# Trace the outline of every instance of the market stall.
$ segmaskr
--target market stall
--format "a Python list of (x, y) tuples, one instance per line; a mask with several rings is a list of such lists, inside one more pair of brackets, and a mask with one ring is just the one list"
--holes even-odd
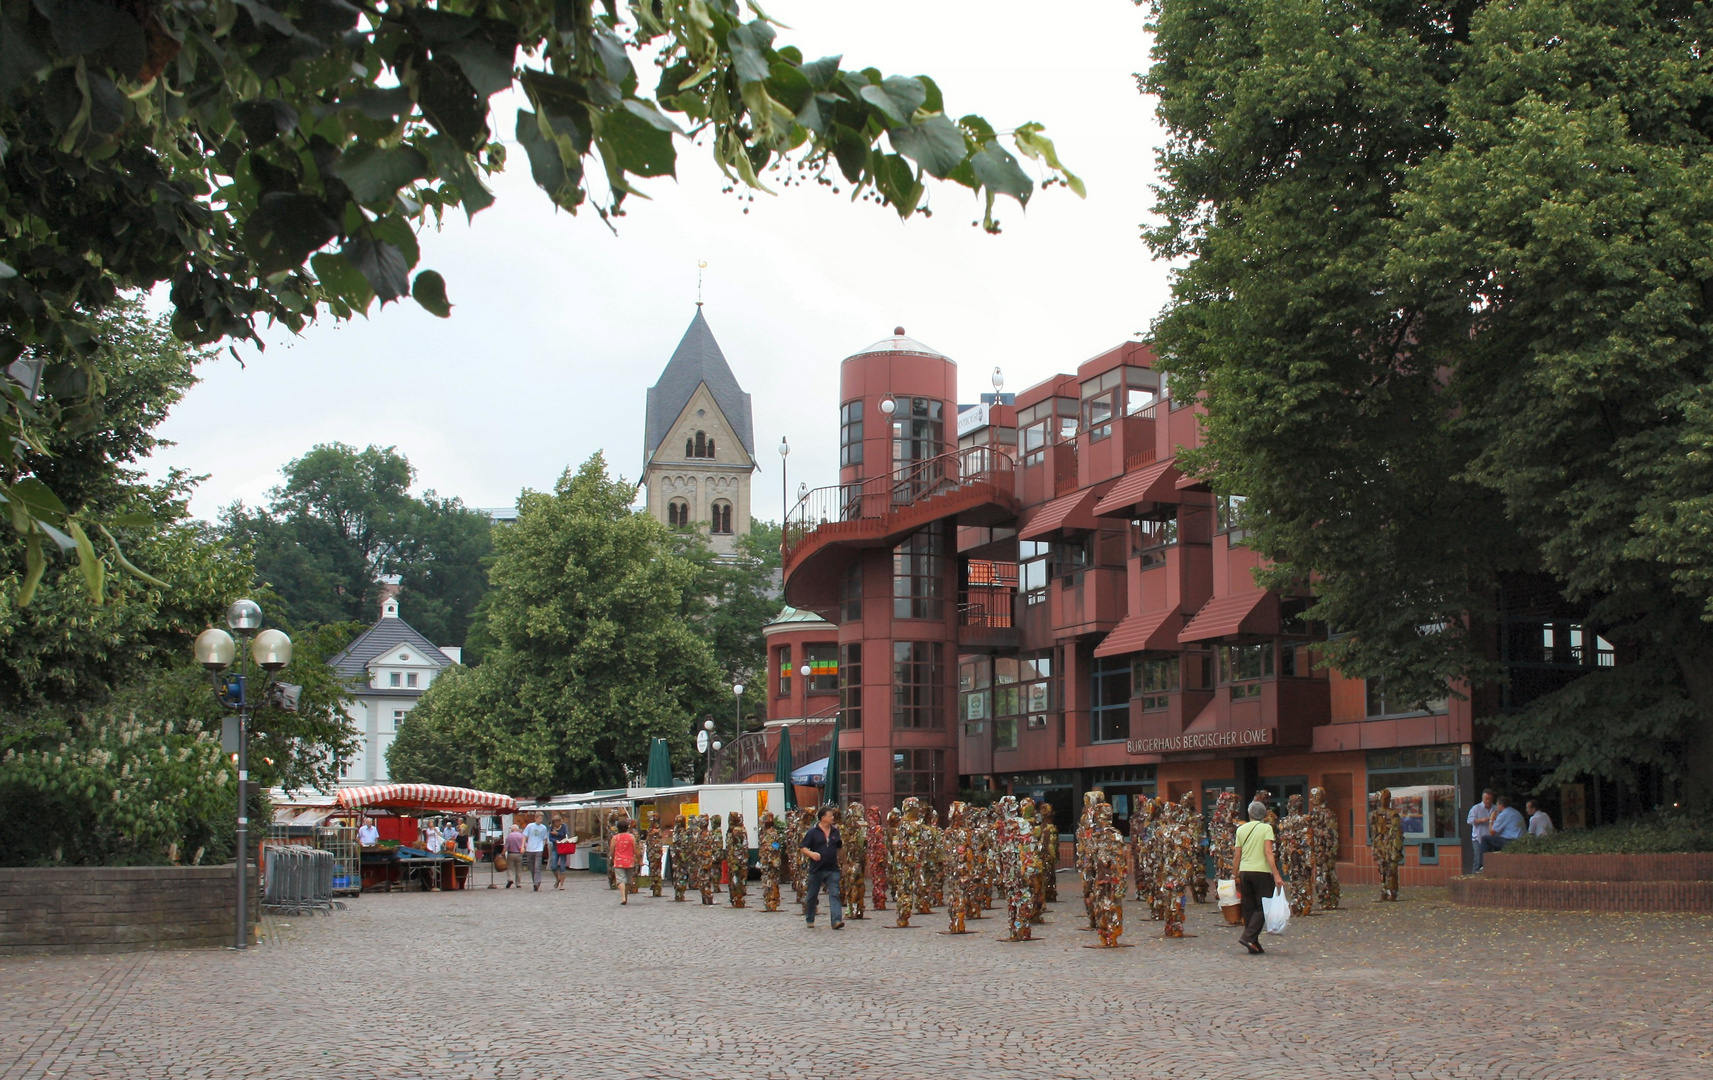
[(340, 807), (388, 824), (375, 843), (362, 847), (361, 859), (363, 891), (408, 888), (415, 884), (427, 890), (467, 888), (475, 853), (446, 848), (434, 852), (416, 845), (417, 819), (430, 816), (499, 815), (513, 814), (518, 807), (512, 796), (441, 785), (417, 784), (391, 784), (340, 789), (335, 800)]

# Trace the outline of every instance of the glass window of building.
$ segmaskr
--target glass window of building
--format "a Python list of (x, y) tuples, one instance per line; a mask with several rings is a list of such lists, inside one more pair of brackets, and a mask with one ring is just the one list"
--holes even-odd
[(843, 622), (862, 618), (862, 564), (858, 562), (851, 565), (847, 570), (841, 584), (840, 596), (841, 618)]
[(1231, 698), (1235, 700), (1261, 696), (1260, 680), (1272, 679), (1274, 672), (1274, 647), (1272, 643), (1253, 645), (1224, 646), (1219, 649), (1221, 684), (1231, 684)]
[(1102, 440), (1112, 435), (1112, 421), (1117, 412), (1122, 393), (1120, 386), (1123, 377), (1121, 369), (1113, 369), (1081, 384), (1082, 416), (1082, 430), (1087, 433), (1092, 441)]
[(966, 735), (980, 734), (982, 726), (992, 715), (990, 704), (991, 698), (992, 659), (982, 653), (960, 656), (959, 669), (959, 719)]
[(1366, 698), (1367, 716), (1374, 717), (1400, 715), (1445, 714), (1449, 708), (1449, 693), (1424, 703), (1414, 703), (1395, 697), (1388, 698), (1382, 679), (1367, 679), (1366, 684)]
[(1119, 658), (1102, 658), (1097, 660), (1091, 676), (1091, 743), (1123, 741), (1128, 738), (1128, 721), (1131, 692), (1131, 668), (1128, 662)]
[(1020, 682), (1021, 662), (1016, 656), (993, 658), (993, 713), (995, 736), (994, 745), (996, 749), (1009, 749), (1018, 746), (1018, 733), (1023, 712), (1023, 688)]
[(1369, 752), (1367, 763), (1367, 809), (1378, 808), (1378, 794), (1383, 789), (1391, 790), (1394, 807), (1401, 813), (1406, 841), (1457, 843), (1462, 816), (1459, 812), (1456, 784), (1457, 747), (1426, 747)]
[(863, 461), (863, 412), (864, 404), (860, 399), (846, 404), (841, 408), (840, 446), (840, 466), (860, 465)]
[(687, 502), (680, 498), (671, 499), (668, 505), (668, 525), (674, 527), (681, 527), (690, 525), (690, 512)]
[(841, 727), (848, 730), (859, 730), (862, 725), (862, 646), (859, 642), (839, 645), (840, 663), (838, 673), (840, 701), (839, 714)]
[(389, 685), (396, 688), (401, 686), (402, 675), (398, 672), (391, 672), (389, 675)]
[(1158, 512), (1166, 516), (1134, 519), (1131, 523), (1131, 554), (1138, 559), (1143, 569), (1165, 564), (1166, 549), (1178, 542), (1178, 522), (1175, 508)]
[(711, 532), (717, 534), (729, 534), (733, 533), (732, 510), (732, 505), (723, 499), (714, 503), (712, 509)]
[(944, 694), (943, 644), (939, 642), (912, 642), (902, 641), (893, 643), (893, 683), (894, 691), (893, 720), (895, 728), (942, 728), (944, 724), (943, 698)]
[(900, 619), (939, 619), (944, 617), (943, 603), (945, 579), (945, 529), (941, 523), (935, 523), (913, 535), (894, 549), (894, 617)]
[(792, 650), (790, 645), (780, 646), (775, 652), (776, 656), (777, 688), (775, 693), (780, 697), (788, 697), (791, 693), (792, 665)]
[(414, 688), (418, 686), (418, 673), (408, 673), (406, 676), (406, 684), (407, 688)]
[(1152, 408), (1159, 398), (1160, 374), (1149, 369), (1140, 367), (1130, 366), (1124, 369), (1125, 399), (1124, 397), (1125, 415), (1136, 415)]
[(894, 751), (894, 806), (901, 807), (907, 798), (915, 797), (931, 805), (938, 805), (943, 789), (943, 778), (945, 767), (945, 751), (940, 749), (908, 749)]
[(1020, 693), (1023, 711), (1027, 718), (1027, 728), (1032, 729), (1046, 728), (1047, 715), (1054, 707), (1054, 665), (1051, 650), (1019, 656)]
[(1045, 447), (1075, 437), (1079, 411), (1078, 402), (1073, 398), (1054, 397), (1019, 411), (1017, 423), (1018, 438), (1024, 467), (1039, 465), (1045, 460)]
[(862, 751), (858, 749), (840, 749), (838, 762), (840, 791), (847, 801), (860, 801), (862, 793)]
[(943, 406), (939, 400), (913, 397), (897, 399), (892, 421), (893, 435), (893, 464), (895, 469), (937, 457), (945, 450), (944, 439)]
[(1053, 545), (1053, 577), (1062, 581), (1065, 586), (1070, 587), (1080, 584), (1082, 572), (1092, 564), (1093, 533), (1076, 538), (1064, 540)]
[(702, 459), (712, 459), (716, 457), (714, 440), (701, 431), (697, 431), (693, 437), (687, 440), (686, 453), (687, 457)]
[(1216, 510), (1216, 532), (1228, 534), (1228, 544), (1237, 545), (1243, 543), (1247, 535), (1247, 531), (1243, 523), (1243, 515), (1247, 496), (1235, 495), (1222, 495), (1217, 497)]
[(811, 670), (806, 690), (810, 694), (837, 693), (840, 687), (838, 646), (830, 644), (811, 644), (805, 646), (805, 662)]
[(1031, 606), (1043, 603), (1047, 600), (1048, 567), (1051, 545), (1044, 541), (1020, 541), (1019, 546), (1019, 587), (1024, 597), (1024, 605)]
[(1180, 690), (1180, 660), (1178, 656), (1164, 657), (1144, 657), (1136, 660), (1133, 676), (1138, 693), (1142, 700), (1142, 711), (1162, 711), (1169, 707), (1169, 695)]

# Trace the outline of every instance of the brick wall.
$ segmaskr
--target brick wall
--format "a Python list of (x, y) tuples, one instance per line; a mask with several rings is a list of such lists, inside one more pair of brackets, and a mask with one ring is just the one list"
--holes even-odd
[[(235, 877), (234, 867), (0, 868), (0, 957), (44, 953), (99, 953), (231, 945), (234, 937)], [(259, 920), (259, 898), (254, 865), (250, 869), (249, 911), (253, 923)]]
[(1487, 855), (1482, 876), (1452, 878), (1449, 895), (1452, 902), (1470, 906), (1523, 908), (1541, 910), (1652, 912), (1713, 912), (1713, 854), (1649, 855), (1526, 855), (1497, 853)]

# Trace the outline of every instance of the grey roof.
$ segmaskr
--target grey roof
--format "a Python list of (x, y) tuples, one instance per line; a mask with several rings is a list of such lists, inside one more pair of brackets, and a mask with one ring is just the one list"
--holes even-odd
[(706, 383), (712, 396), (752, 460), (755, 454), (750, 395), (740, 388), (698, 305), (697, 312), (657, 382), (647, 393), (645, 441), (645, 460), (651, 458), (700, 385)]
[(405, 645), (442, 666), (449, 666), (454, 662), (422, 634), (397, 617), (383, 617), (376, 624), (359, 636), (346, 648), (328, 661), (338, 674), (345, 677), (353, 677), (365, 674), (369, 663), (382, 654)]

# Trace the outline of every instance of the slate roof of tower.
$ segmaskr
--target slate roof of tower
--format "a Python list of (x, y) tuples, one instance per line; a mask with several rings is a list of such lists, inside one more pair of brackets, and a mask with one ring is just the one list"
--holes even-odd
[(742, 390), (734, 376), (699, 307), (695, 315), (656, 384), (647, 393), (645, 437), (645, 460), (651, 458), (700, 385), (706, 383), (716, 403), (752, 460), (755, 454), (750, 395)]
[(397, 617), (383, 617), (328, 662), (339, 675), (346, 677), (360, 676), (366, 673), (368, 664), (379, 656), (401, 646), (412, 648), (426, 658), (444, 667), (454, 662), (422, 634)]

